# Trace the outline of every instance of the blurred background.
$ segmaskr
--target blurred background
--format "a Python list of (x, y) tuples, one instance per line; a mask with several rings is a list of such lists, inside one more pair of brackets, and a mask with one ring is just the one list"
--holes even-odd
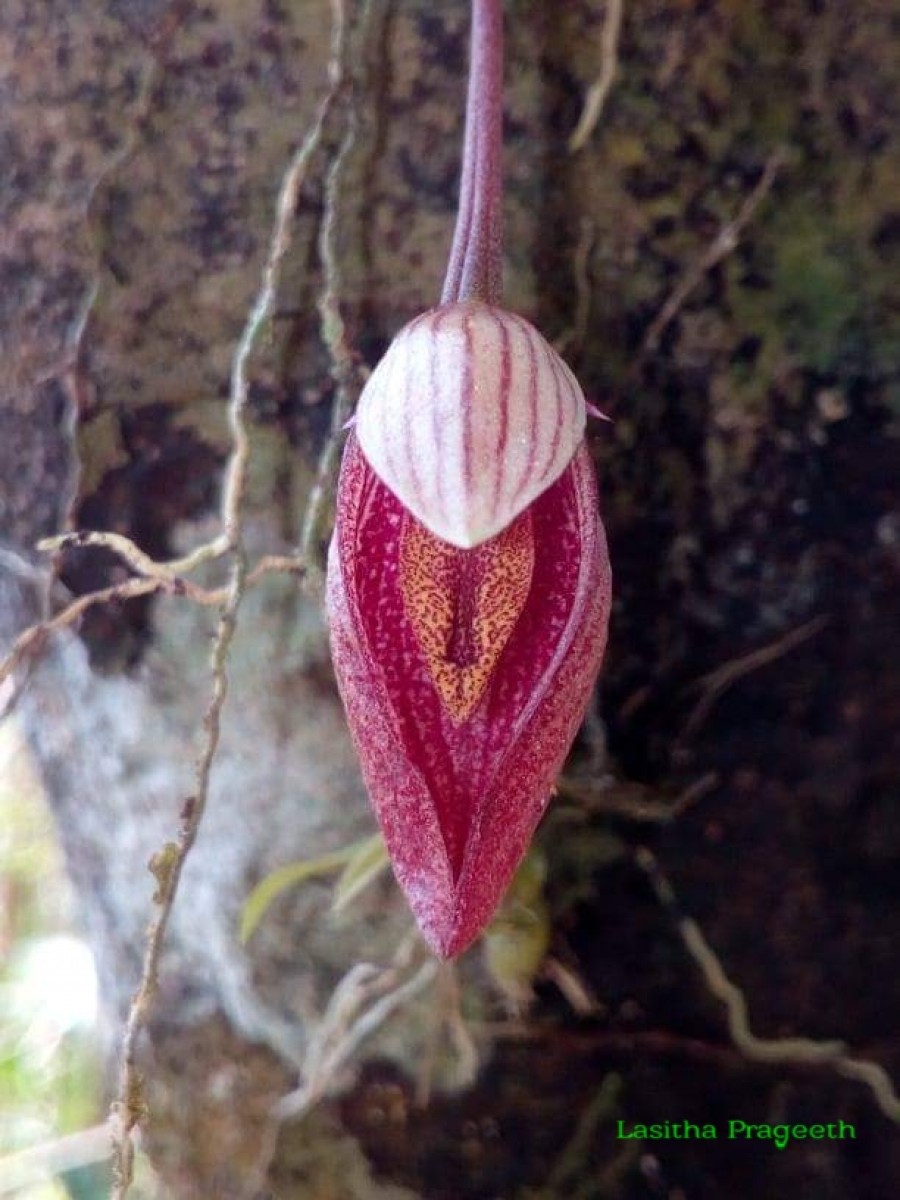
[[(0, 1113), (0, 1195), (28, 1196), (38, 1200), (64, 1200), (67, 1196), (89, 1199), (107, 1194), (108, 1172), (91, 1164), (104, 1150), (95, 1133), (84, 1134), (105, 1119), (96, 971), (92, 951), (78, 928), (72, 893), (40, 780), (16, 722), (7, 719), (0, 727), (0, 996)], [(59, 1166), (67, 1159), (69, 1168), (58, 1178)]]

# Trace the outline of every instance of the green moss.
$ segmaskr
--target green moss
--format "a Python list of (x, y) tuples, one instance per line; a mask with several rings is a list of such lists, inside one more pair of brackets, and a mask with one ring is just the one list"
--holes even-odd
[(839, 361), (846, 336), (858, 311), (860, 290), (854, 286), (853, 275), (858, 275), (858, 268), (854, 270), (852, 247), (840, 248), (832, 243), (827, 231), (810, 211), (797, 215), (778, 245), (773, 277), (776, 310), (788, 343), (810, 367), (822, 371), (832, 371)]

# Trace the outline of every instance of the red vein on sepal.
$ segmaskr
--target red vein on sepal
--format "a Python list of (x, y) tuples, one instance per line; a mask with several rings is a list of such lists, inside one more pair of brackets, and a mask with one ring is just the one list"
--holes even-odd
[[(509, 429), (509, 394), (511, 383), (511, 352), (509, 334), (506, 322), (500, 319), (492, 309), (491, 317), (500, 335), (501, 358), (499, 391), (500, 395), (499, 408), (500, 428), (497, 449), (497, 463), (503, 463), (507, 448)], [(492, 504), (492, 515), (496, 514), (499, 500), (502, 480), (502, 472), (495, 468)]]
[(513, 314), (509, 314), (522, 332), (527, 347), (529, 367), (528, 387), (529, 391), (529, 428), (527, 440), (528, 448), (524, 471), (516, 488), (511, 497), (513, 504), (517, 502), (533, 472), (534, 464), (534, 446), (538, 420), (538, 367), (536, 350), (529, 326)]
[(561, 440), (564, 415), (564, 401), (561, 386), (561, 372), (556, 362), (550, 359), (549, 364), (554, 384), (556, 403), (556, 419), (554, 425), (554, 432), (548, 460), (542, 474), (542, 478), (546, 478), (549, 474), (558, 452)]
[(474, 394), (474, 349), (470, 313), (465, 313), (462, 320), (464, 353), (463, 358), (462, 407), (462, 433), (463, 437), (462, 456), (463, 477), (467, 485), (471, 485), (473, 476), (472, 465), (472, 443), (475, 395)]
[[(440, 386), (436, 348), (439, 344), (439, 329), (446, 315), (446, 309), (437, 309), (434, 314), (430, 332), (433, 340), (433, 351), (430, 356), (429, 369), (429, 382), (431, 393), (430, 413), (435, 465), (439, 462), (442, 442), (438, 399)], [(447, 520), (446, 500), (442, 483), (442, 473), (436, 469), (434, 482), (435, 498), (443, 518)]]

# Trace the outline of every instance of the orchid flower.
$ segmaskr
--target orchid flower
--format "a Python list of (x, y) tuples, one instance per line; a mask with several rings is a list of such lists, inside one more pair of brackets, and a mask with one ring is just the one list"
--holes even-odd
[(402, 328), (369, 378), (344, 452), (328, 566), (327, 608), (337, 680), (366, 784), (400, 884), (424, 936), (438, 955), (449, 957), (462, 952), (488, 923), (528, 846), (586, 710), (605, 647), (612, 584), (593, 467), (585, 441), (586, 402), (573, 373), (531, 324), (500, 307), (501, 245), (502, 1), (473, 0), (470, 68), (459, 212), (441, 304)]

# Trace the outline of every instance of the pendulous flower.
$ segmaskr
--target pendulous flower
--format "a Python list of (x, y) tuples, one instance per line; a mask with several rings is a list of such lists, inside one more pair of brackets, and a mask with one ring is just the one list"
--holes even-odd
[(460, 953), (488, 923), (528, 845), (583, 717), (605, 647), (611, 582), (594, 472), (585, 441), (585, 399), (573, 374), (533, 325), (499, 306), (502, 18), (499, 0), (474, 0), (471, 59), (460, 209), (442, 303), (401, 329), (363, 391), (340, 471), (335, 530), (329, 554), (327, 601), (335, 672), (367, 786), (399, 881), (426, 939), (442, 957)]

